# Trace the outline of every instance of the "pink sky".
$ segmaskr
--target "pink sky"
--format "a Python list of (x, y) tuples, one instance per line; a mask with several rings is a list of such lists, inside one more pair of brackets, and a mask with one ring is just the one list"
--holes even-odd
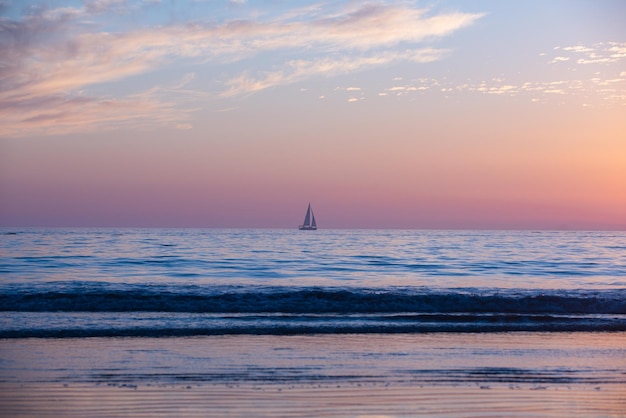
[[(325, 5), (296, 1), (293, 6), (250, 2), (217, 2), (212, 6), (193, 3), (172, 12), (166, 4), (112, 1), (67, 3), (64, 7), (41, 9), (5, 8), (0, 38), (5, 81), (0, 90), (0, 226), (297, 227), (310, 201), (321, 228), (437, 228), (626, 229), (626, 32), (616, 16), (625, 11), (623, 3), (610, 1), (578, 2), (453, 2), (442, 8), (403, 2)], [(180, 14), (175, 20), (159, 21), (167, 12)], [(522, 32), (532, 19), (534, 31)]]

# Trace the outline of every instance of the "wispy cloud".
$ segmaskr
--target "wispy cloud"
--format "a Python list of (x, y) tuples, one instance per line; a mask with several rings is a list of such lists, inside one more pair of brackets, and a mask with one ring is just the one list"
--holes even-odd
[(548, 101), (551, 97), (566, 96), (579, 98), (588, 106), (587, 100), (594, 96), (600, 99), (600, 103), (626, 105), (626, 71), (613, 78), (594, 77), (589, 79), (573, 79), (550, 81), (537, 81), (515, 82), (501, 78), (496, 78), (459, 84), (447, 79), (423, 78), (408, 80), (402, 85), (395, 84), (382, 91), (377, 92), (377, 96), (404, 96), (431, 93), (448, 95), (465, 93), (509, 97), (525, 97), (534, 102)]
[[(409, 80), (393, 78), (393, 85), (375, 94), (380, 97), (393, 96), (399, 97), (418, 94), (433, 93), (448, 95), (455, 93), (467, 93), (509, 97), (523, 96), (534, 102), (548, 101), (552, 98), (565, 96), (581, 98), (581, 103), (588, 106), (588, 101), (595, 97), (597, 103), (626, 106), (626, 71), (623, 71), (623, 64), (626, 59), (626, 43), (606, 42), (590, 45), (578, 45), (553, 48), (553, 58), (546, 52), (538, 54), (543, 61), (547, 55), (549, 65), (567, 65), (568, 70), (559, 74), (561, 78), (554, 80), (546, 80), (518, 81), (500, 77), (476, 81), (468, 80), (461, 84), (446, 79), (424, 78)], [(587, 71), (576, 71), (576, 66), (583, 66)], [(582, 74), (587, 74), (586, 79)]]
[(0, 126), (0, 137), (16, 137), (28, 135), (50, 135), (65, 134), (79, 131), (126, 126), (141, 128), (155, 123), (175, 126), (188, 119), (187, 115), (181, 113), (174, 104), (138, 96), (119, 99), (112, 99), (88, 97), (72, 97), (51, 96), (28, 101), (14, 102), (0, 105), (0, 112), (3, 122)]
[[(97, 22), (97, 16), (106, 13), (129, 13), (147, 2), (130, 2), (123, 0), (90, 0), (82, 6), (51, 9), (39, 8), (16, 20), (0, 18), (0, 115), (4, 121), (0, 135), (24, 135), (50, 128), (50, 132), (95, 127), (104, 122), (142, 120), (151, 111), (154, 123), (183, 124), (187, 110), (154, 95), (148, 98), (139, 94), (103, 97), (88, 92), (95, 86), (158, 70), (182, 59), (194, 64), (217, 67), (240, 61), (248, 63), (251, 58), (273, 52), (289, 58), (277, 62), (273, 57), (262, 62), (270, 62), (268, 69), (250, 65), (248, 71), (228, 78), (219, 96), (232, 96), (253, 93), (270, 87), (292, 83), (316, 76), (331, 76), (402, 61), (425, 62), (441, 59), (447, 51), (417, 45), (428, 39), (445, 36), (473, 23), (483, 15), (454, 12), (437, 14), (402, 3), (369, 3), (332, 10), (319, 6), (300, 9), (295, 13), (265, 19), (253, 17), (216, 23), (194, 22), (139, 28), (127, 31), (105, 31)], [(180, 81), (180, 89), (194, 81), (191, 76)], [(240, 7), (245, 7), (244, 1), (237, 1)], [(52, 122), (61, 127), (52, 130)]]
[(570, 60), (570, 57), (558, 56), (554, 58), (550, 63), (552, 63), (565, 62)]
[(570, 55), (565, 56), (557, 56), (550, 62), (553, 64), (572, 60), (578, 64), (611, 64), (620, 62), (626, 59), (626, 43), (614, 42), (604, 42), (591, 45), (579, 45), (563, 47), (555, 47), (554, 50), (564, 52)]
[(364, 68), (387, 65), (396, 61), (410, 61), (423, 63), (435, 61), (445, 55), (448, 51), (429, 48), (397, 52), (381, 52), (365, 56), (334, 58), (322, 58), (315, 60), (296, 60), (287, 62), (282, 70), (266, 73), (256, 77), (252, 77), (246, 74), (242, 74), (225, 82), (230, 87), (222, 94), (226, 97), (256, 92), (271, 87), (294, 83), (315, 76), (333, 76), (358, 71)]

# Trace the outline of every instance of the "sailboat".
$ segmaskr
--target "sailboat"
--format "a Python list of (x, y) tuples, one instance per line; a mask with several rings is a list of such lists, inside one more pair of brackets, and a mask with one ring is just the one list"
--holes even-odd
[(311, 208), (310, 202), (309, 204), (303, 224), (299, 226), (299, 230), (317, 230), (317, 227), (315, 217)]

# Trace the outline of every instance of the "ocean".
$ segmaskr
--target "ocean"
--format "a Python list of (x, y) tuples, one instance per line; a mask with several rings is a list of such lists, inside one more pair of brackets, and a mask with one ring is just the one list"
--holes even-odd
[[(0, 385), (6, 395), (0, 397), (0, 408), (14, 415), (35, 416), (50, 410), (50, 399), (62, 399), (54, 413), (70, 416), (172, 415), (297, 416), (353, 416), (384, 413), (390, 416), (413, 416), (419, 409), (427, 415), (458, 416), (476, 413), (535, 411), (541, 416), (554, 412), (577, 412), (581, 415), (626, 415), (626, 232), (522, 231), (321, 230), (315, 231), (246, 229), (66, 229), (6, 228), (0, 229)], [(561, 390), (559, 396), (520, 397), (515, 391)], [(163, 401), (166, 386), (185, 393), (167, 402)], [(426, 400), (419, 398), (416, 388), (428, 389)], [(195, 405), (194, 413), (181, 413), (183, 406)], [(487, 389), (498, 398), (478, 396)]]

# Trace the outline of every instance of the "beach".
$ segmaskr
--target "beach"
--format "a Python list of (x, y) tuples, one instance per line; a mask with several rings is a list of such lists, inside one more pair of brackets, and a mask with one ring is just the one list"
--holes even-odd
[(456, 417), (503, 416), (535, 417), (552, 416), (625, 416), (626, 409), (626, 333), (527, 333), (387, 335), (238, 336), (166, 338), (17, 339), (1, 341), (3, 370), (0, 403), (3, 416), (120, 417), (124, 416), (345, 417), (397, 417), (422, 416)]
[(250, 417), (398, 417), (425, 416), (450, 417), (485, 417), (489, 416), (530, 417), (569, 417), (573, 416), (620, 417), (625, 415), (624, 387), (599, 390), (588, 388), (557, 388), (531, 391), (498, 387), (487, 389), (472, 387), (386, 387), (316, 388), (249, 387), (243, 388), (218, 386), (186, 387), (149, 387), (127, 388), (82, 386), (34, 385), (17, 388), (2, 386), (2, 416), (23, 417), (139, 417), (143, 416), (158, 417), (184, 416), (189, 417), (213, 416)]

